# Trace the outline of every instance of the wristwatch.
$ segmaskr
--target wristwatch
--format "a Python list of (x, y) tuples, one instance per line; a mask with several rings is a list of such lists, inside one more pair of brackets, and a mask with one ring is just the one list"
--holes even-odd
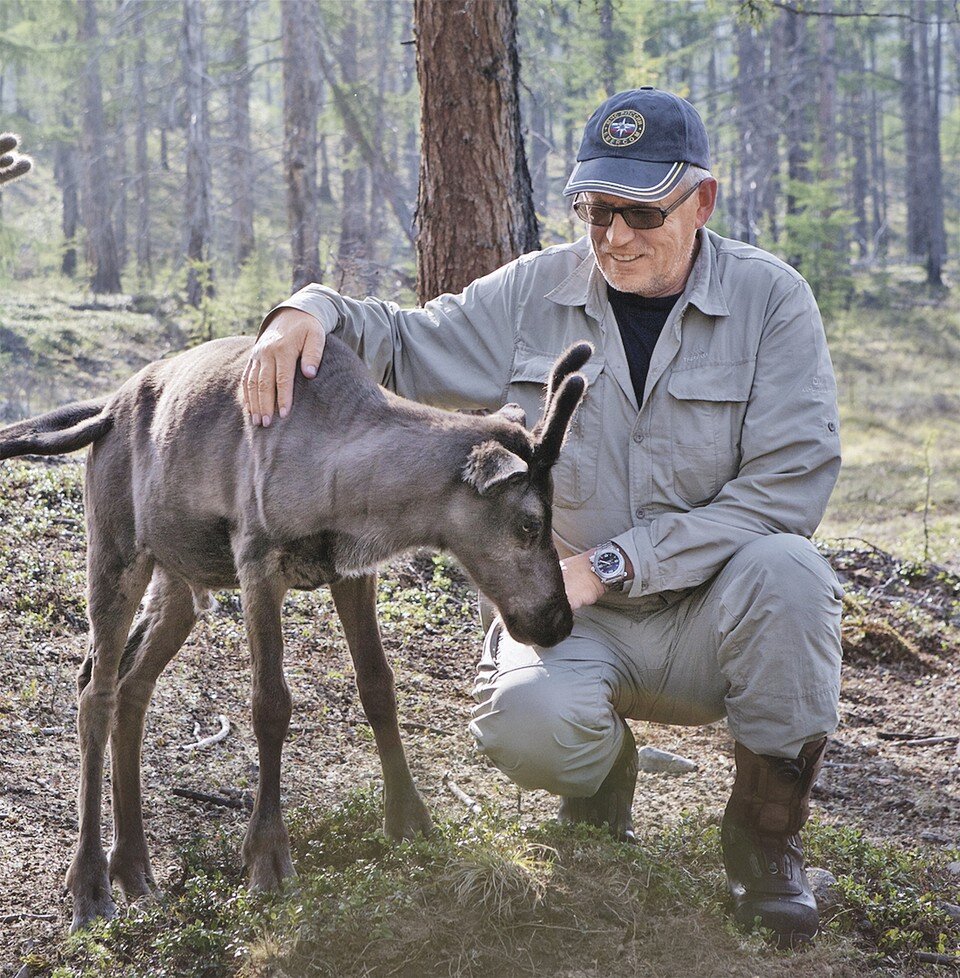
[(621, 590), (628, 576), (626, 557), (620, 548), (611, 541), (602, 545), (595, 550), (590, 559), (593, 572), (608, 590)]

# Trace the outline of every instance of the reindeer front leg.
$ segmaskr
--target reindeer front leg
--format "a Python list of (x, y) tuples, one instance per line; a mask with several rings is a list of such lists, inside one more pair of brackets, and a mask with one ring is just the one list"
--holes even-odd
[(384, 780), (384, 834), (393, 839), (409, 839), (420, 833), (428, 834), (432, 828), (430, 816), (414, 784), (408, 768), (399, 732), (393, 674), (387, 662), (382, 645), (376, 615), (376, 575), (346, 578), (330, 586), (332, 595), (343, 626), (356, 671), (357, 683), (362, 705), (373, 730), (381, 762)]
[(282, 818), (280, 780), (282, 747), (291, 715), (291, 697), (282, 670), (283, 646), (281, 624), (281, 608), (286, 587), (276, 576), (265, 573), (258, 567), (242, 567), (240, 573), (242, 602), (251, 655), (253, 684), (252, 697), (253, 724), (258, 744), (260, 769), (255, 805), (243, 845), (243, 857), (252, 890), (276, 890), (284, 879), (296, 875), (291, 860), (288, 834)]

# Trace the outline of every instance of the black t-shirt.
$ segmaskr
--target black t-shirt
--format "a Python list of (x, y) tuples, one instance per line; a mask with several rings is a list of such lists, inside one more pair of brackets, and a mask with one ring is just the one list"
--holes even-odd
[(619, 327), (638, 404), (642, 403), (645, 382), (653, 351), (664, 324), (681, 293), (663, 297), (645, 297), (637, 294), (620, 292), (608, 285), (608, 296)]

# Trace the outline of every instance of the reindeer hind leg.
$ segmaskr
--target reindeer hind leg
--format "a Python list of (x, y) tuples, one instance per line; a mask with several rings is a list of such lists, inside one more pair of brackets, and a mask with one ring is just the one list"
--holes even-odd
[(114, 812), (114, 841), (109, 854), (109, 877), (119, 884), (128, 902), (153, 892), (155, 886), (143, 824), (141, 774), (141, 753), (146, 714), (158, 677), (181, 647), (196, 621), (192, 591), (185, 582), (158, 567), (155, 571), (147, 595), (144, 610), (129, 637), (121, 660), (117, 710), (111, 735), (112, 785)]
[(133, 618), (152, 572), (152, 561), (142, 553), (126, 559), (106, 534), (91, 532), (89, 547), (88, 611), (90, 622), (90, 650), (78, 678), (79, 702), (77, 723), (81, 765), (78, 810), (80, 831), (77, 849), (67, 876), (67, 885), (73, 895), (74, 913), (71, 931), (75, 931), (99, 916), (110, 917), (116, 912), (110, 890), (107, 859), (102, 847), (101, 828), (104, 755), (116, 707), (119, 665)]

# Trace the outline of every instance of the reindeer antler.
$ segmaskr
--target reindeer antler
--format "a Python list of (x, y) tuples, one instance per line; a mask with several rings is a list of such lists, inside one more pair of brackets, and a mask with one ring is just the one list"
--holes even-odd
[(19, 136), (10, 132), (0, 134), (0, 185), (11, 182), (25, 175), (33, 167), (33, 162), (30, 157), (16, 152), (19, 142)]
[(532, 466), (542, 470), (551, 468), (558, 459), (569, 423), (587, 388), (587, 379), (577, 371), (586, 364), (593, 352), (592, 344), (580, 342), (571, 346), (563, 353), (554, 366), (548, 384), (543, 415), (533, 430), (535, 441)]

